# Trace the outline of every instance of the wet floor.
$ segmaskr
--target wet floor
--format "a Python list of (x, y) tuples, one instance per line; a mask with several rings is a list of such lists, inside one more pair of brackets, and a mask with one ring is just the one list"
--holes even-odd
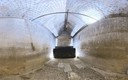
[(128, 78), (125, 76), (119, 75), (117, 74), (107, 73), (103, 71), (90, 66), (89, 66), (79, 59), (53, 59), (51, 60), (50, 60), (44, 64), (44, 66), (36, 71), (31, 72), (27, 74), (14, 76), (5, 77), (1, 77), (0, 80), (128, 80)]

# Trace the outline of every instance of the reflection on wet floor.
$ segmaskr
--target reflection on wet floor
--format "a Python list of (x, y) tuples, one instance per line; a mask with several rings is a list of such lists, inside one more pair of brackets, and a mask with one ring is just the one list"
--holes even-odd
[(118, 76), (114, 74), (115, 75), (109, 75), (109, 73), (105, 73), (104, 71), (91, 67), (81, 61), (82, 60), (76, 59), (54, 59), (50, 60), (44, 64), (44, 66), (36, 71), (32, 72), (28, 74), (20, 75), (16, 76), (12, 76), (1, 78), (0, 79), (1, 80), (128, 80), (128, 78), (125, 76), (118, 75)]

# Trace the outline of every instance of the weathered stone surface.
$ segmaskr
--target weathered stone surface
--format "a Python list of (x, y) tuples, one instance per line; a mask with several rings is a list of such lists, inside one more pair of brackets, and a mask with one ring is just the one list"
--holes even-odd
[[(128, 60), (128, 52), (127, 54), (128, 48), (128, 18), (126, 17), (118, 17), (114, 18), (110, 18), (102, 20), (87, 27), (76, 36), (75, 40), (78, 45), (79, 43), (78, 47), (81, 51), (85, 56), (83, 56), (83, 60), (89, 63), (102, 69), (104, 69), (110, 71), (119, 72), (124, 73), (126, 69), (128, 66), (127, 62)], [(77, 42), (78, 40), (78, 43)]]
[[(52, 47), (52, 42), (48, 41), (51, 39), (51, 41), (54, 41), (54, 37), (53, 36), (47, 29), (38, 27), (34, 25), (27, 25), (24, 19), (14, 18), (0, 18), (0, 29), (1, 27), (0, 34), (0, 69), (0, 76), (15, 75), (17, 75), (30, 72), (31, 71), (35, 70), (41, 67), (44, 63), (44, 62), (48, 60), (48, 56)], [(44, 36), (44, 34), (47, 34), (47, 36)], [(38, 35), (37, 33), (38, 30)], [(42, 37), (43, 35), (43, 39)]]
[[(86, 79), (95, 80), (104, 80), (104, 77), (97, 72), (88, 67), (87, 67), (84, 69), (80, 69), (75, 66), (76, 62), (75, 61), (77, 60), (71, 59), (58, 59), (56, 60), (51, 60), (46, 63), (45, 64), (43, 67), (38, 70), (31, 73), (20, 75), (16, 76), (12, 76), (0, 78), (0, 80), (6, 80), (4, 79), (9, 80), (13, 79), (16, 80), (23, 80), (21, 79), (26, 80), (82, 80)], [(77, 62), (77, 63), (82, 64), (84, 63), (78, 59)], [(63, 67), (58, 67), (58, 65), (62, 65), (63, 63)], [(66, 68), (66, 72), (65, 70)], [(73, 71), (70, 71), (71, 70)]]
[(57, 46), (69, 46), (71, 41), (71, 39), (70, 35), (66, 34), (64, 34), (60, 35), (57, 39), (58, 39), (57, 44)]
[[(15, 75), (3, 77), (0, 77), (0, 80), (128, 80), (128, 77), (124, 75), (113, 73), (109, 73), (102, 70), (100, 70), (91, 66), (88, 65), (84, 62), (79, 59), (56, 59), (54, 60), (50, 60), (47, 62), (39, 69), (30, 73), (19, 75)], [(64, 69), (65, 69), (64, 66), (65, 65), (67, 64), (71, 66), (69, 67), (73, 70), (69, 72), (65, 72)], [(82, 65), (86, 65), (86, 67), (85, 68), (81, 68), (81, 69), (75, 66), (75, 64), (79, 64), (78, 63)], [(63, 65), (63, 67), (58, 67), (58, 65)]]

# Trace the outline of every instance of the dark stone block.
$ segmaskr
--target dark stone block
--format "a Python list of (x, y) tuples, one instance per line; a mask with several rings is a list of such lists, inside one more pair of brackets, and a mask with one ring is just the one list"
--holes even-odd
[(71, 47), (73, 46), (60, 47), (62, 46), (58, 46), (54, 48), (53, 51), (54, 58), (75, 58), (75, 48)]

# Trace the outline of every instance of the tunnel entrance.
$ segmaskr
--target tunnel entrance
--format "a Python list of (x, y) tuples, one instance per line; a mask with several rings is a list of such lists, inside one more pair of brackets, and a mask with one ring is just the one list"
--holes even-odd
[(53, 50), (54, 59), (55, 58), (75, 58), (76, 56), (75, 52), (75, 48), (72, 47), (74, 46), (63, 46), (65, 47), (61, 46), (56, 46)]

